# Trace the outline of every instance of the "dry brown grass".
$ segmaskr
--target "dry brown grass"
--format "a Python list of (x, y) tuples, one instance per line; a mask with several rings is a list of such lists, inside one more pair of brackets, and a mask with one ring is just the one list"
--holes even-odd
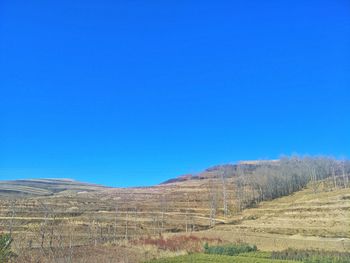
[(272, 201), (261, 203), (257, 208), (247, 209), (240, 214), (233, 217), (230, 224), (221, 225), (209, 230), (198, 233), (199, 236), (220, 237), (226, 240), (233, 241), (242, 241), (255, 244), (260, 248), (264, 250), (282, 250), (290, 247), (299, 249), (308, 248), (312, 248), (342, 251), (346, 251), (350, 249), (350, 200), (347, 198), (350, 194), (350, 189), (339, 189), (331, 191), (321, 191), (314, 193), (310, 189), (306, 189), (290, 196), (279, 198)]
[[(208, 181), (204, 179), (176, 183), (147, 188), (107, 189), (89, 192), (64, 192), (49, 196), (29, 197), (15, 200), (15, 205), (11, 199), (0, 199), (0, 230), (8, 231), (11, 225), (15, 240), (14, 245), (15, 252), (22, 251), (27, 253), (20, 253), (19, 262), (56, 262), (51, 258), (59, 258), (63, 262), (138, 262), (142, 260), (187, 253), (188, 249), (178, 246), (174, 246), (171, 240), (183, 235), (187, 227), (188, 234), (201, 238), (199, 242), (193, 240), (185, 246), (199, 248), (204, 238), (222, 240), (229, 242), (245, 242), (255, 244), (262, 250), (280, 250), (288, 248), (314, 248), (343, 251), (350, 249), (350, 189), (339, 189), (331, 191), (320, 188), (316, 194), (309, 188), (289, 196), (262, 203), (256, 208), (247, 209), (238, 214), (233, 214), (228, 218), (223, 218), (221, 209), (217, 213), (217, 226), (208, 230), (210, 222), (209, 215), (209, 205), (207, 186)], [(40, 249), (41, 231), (45, 231), (44, 246), (47, 250), (50, 246), (50, 237), (52, 232), (52, 250), (44, 251)], [(134, 241), (146, 236), (151, 236), (155, 243), (148, 244)], [(230, 208), (233, 208), (235, 203), (233, 189), (229, 189)], [(161, 248), (160, 244), (170, 247), (175, 247), (176, 249)], [(218, 206), (222, 208), (222, 201), (219, 195)], [(158, 236), (163, 232), (162, 239)], [(74, 249), (68, 249), (70, 244)]]

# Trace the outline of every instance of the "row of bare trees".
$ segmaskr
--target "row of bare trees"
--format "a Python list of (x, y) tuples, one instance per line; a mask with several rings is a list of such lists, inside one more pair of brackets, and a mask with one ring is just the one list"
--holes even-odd
[[(283, 196), (289, 195), (304, 188), (309, 185), (315, 193), (320, 190), (322, 186), (327, 186), (328, 190), (350, 187), (350, 161), (345, 160), (341, 161), (327, 157), (284, 157), (277, 161), (264, 161), (249, 165), (245, 164), (237, 164), (233, 172), (227, 173), (227, 169), (223, 169), (215, 180), (211, 179), (208, 184), (208, 192), (210, 225), (214, 225), (219, 209), (225, 218), (232, 212), (236, 212), (248, 207), (254, 206), (262, 201), (271, 200)], [(231, 192), (235, 193), (232, 195), (228, 194)], [(217, 186), (221, 183), (221, 188)]]

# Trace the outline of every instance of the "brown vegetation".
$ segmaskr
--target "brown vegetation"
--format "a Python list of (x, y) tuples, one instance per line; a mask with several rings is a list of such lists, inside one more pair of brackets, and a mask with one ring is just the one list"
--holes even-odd
[[(28, 257), (48, 259), (52, 263), (58, 258), (71, 262), (72, 258), (78, 259), (80, 255), (94, 257), (94, 253), (123, 253), (127, 255), (131, 245), (137, 247), (151, 246), (157, 249), (151, 256), (167, 251), (172, 252), (199, 249), (204, 238), (210, 237), (217, 241), (221, 239), (239, 241), (246, 238), (249, 243), (260, 244), (264, 239), (269, 240), (266, 244), (281, 244), (280, 240), (298, 235), (322, 238), (349, 238), (348, 223), (349, 183), (350, 163), (346, 161), (339, 161), (328, 158), (282, 158), (278, 161), (250, 162), (213, 167), (196, 176), (185, 177), (187, 179), (152, 187), (136, 188), (106, 188), (62, 181), (58, 187), (44, 179), (41, 183), (50, 184), (50, 194), (40, 195), (35, 185), (26, 185), (26, 195), (11, 194), (0, 199), (0, 230), (10, 233), (14, 238), (14, 250), (24, 252), (19, 257), (26, 257), (25, 262), (31, 262)], [(211, 228), (211, 231), (199, 232), (200, 238), (191, 237), (164, 237), (166, 233), (194, 233)], [(140, 257), (149, 258), (141, 248)], [(5, 189), (11, 183), (7, 182), (0, 189)], [(262, 237), (255, 240), (257, 234)]]

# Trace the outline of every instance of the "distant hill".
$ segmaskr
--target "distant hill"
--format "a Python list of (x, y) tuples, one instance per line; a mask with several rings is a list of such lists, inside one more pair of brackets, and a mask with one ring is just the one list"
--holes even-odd
[(166, 184), (186, 181), (191, 180), (199, 180), (211, 178), (218, 178), (224, 175), (227, 178), (236, 177), (239, 173), (239, 168), (242, 168), (247, 173), (254, 171), (258, 167), (262, 165), (277, 165), (280, 160), (254, 160), (250, 161), (241, 161), (236, 164), (227, 164), (212, 166), (197, 174), (188, 174), (184, 175), (174, 178), (172, 178), (161, 183), (162, 184)]
[(51, 195), (62, 192), (68, 191), (72, 192), (93, 191), (101, 190), (107, 188), (99, 185), (84, 183), (80, 182), (69, 179), (26, 179), (24, 180), (14, 180), (0, 181), (0, 196), (27, 196), (29, 195), (34, 196)]

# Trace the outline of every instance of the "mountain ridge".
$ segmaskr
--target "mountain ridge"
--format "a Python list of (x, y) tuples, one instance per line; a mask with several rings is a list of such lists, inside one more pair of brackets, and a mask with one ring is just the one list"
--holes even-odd
[(79, 192), (82, 191), (95, 191), (104, 189), (108, 189), (109, 187), (96, 184), (87, 183), (78, 181), (73, 179), (62, 178), (39, 178), (35, 179), (30, 179), (4, 180), (0, 181), (0, 196), (32, 196), (51, 195), (67, 191)]

